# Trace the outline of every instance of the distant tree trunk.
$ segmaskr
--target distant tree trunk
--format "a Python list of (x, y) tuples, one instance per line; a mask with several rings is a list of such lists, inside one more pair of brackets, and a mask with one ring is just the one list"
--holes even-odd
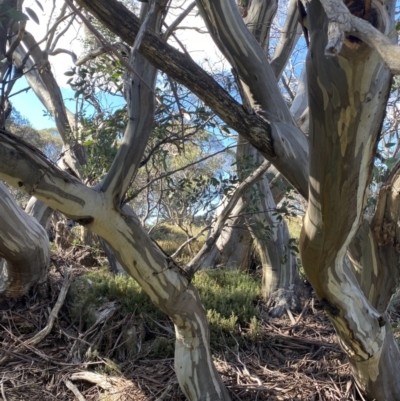
[(4, 185), (0, 182), (0, 257), (6, 261), (2, 263), (0, 274), (0, 295), (16, 297), (26, 294), (31, 287), (46, 280), (50, 259), (50, 255), (49, 242), (47, 233), (35, 218), (28, 216), (16, 203)]
[[(262, 295), (268, 302), (272, 316), (281, 316), (287, 308), (297, 311), (301, 305), (297, 292), (300, 282), (296, 257), (290, 246), (290, 237), (286, 221), (277, 212), (277, 207), (266, 176), (244, 194), (245, 208), (243, 212), (261, 262), (263, 274), (262, 281)], [(254, 166), (260, 164), (264, 159), (256, 149), (245, 141), (240, 141), (238, 145), (237, 164), (242, 180)]]
[(51, 218), (53, 211), (49, 206), (33, 197), (31, 197), (25, 209), (25, 212), (36, 219), (46, 231), (49, 227)]
[(101, 247), (105, 253), (109, 262), (110, 267), (110, 271), (115, 274), (120, 274), (126, 276), (127, 274), (126, 272), (116, 258), (112, 250), (102, 238), (98, 237), (99, 243)]
[[(244, 211), (245, 205), (242, 198), (240, 199), (225, 226), (215, 245), (214, 245), (205, 259), (200, 269), (215, 268), (221, 268), (229, 270), (233, 270), (238, 269), (242, 271), (250, 270), (250, 266), (253, 261), (252, 255), (253, 251), (253, 241), (247, 225)], [(265, 175), (270, 179), (273, 186), (271, 189), (275, 203), (277, 204), (282, 200), (286, 193), (287, 184), (275, 167), (270, 166)], [(224, 204), (223, 200), (216, 212), (217, 217)]]
[[(242, 214), (244, 207), (242, 199), (240, 199), (232, 213), (231, 217), (227, 220), (223, 229), (216, 243), (205, 258), (200, 269), (212, 269), (219, 268), (227, 270), (235, 270), (246, 271), (250, 268), (252, 249), (252, 240), (251, 235), (246, 224), (245, 218)], [(216, 213), (218, 216), (218, 209)]]
[(92, 232), (84, 227), (80, 227), (80, 242), (87, 246), (93, 246), (94, 242), (95, 242), (95, 238)]

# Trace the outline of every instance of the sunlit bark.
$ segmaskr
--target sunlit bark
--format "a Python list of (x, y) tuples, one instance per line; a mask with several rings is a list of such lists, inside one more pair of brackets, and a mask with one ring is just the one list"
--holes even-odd
[[(370, 181), (373, 162), (390, 88), (390, 74), (379, 55), (363, 44), (357, 49), (343, 48), (337, 58), (328, 58), (323, 55), (328, 42), (328, 20), (319, 2), (313, 0), (308, 7), (309, 13), (311, 41), (307, 64), (308, 77), (316, 77), (318, 86), (309, 78), (308, 84), (310, 107), (310, 178), (309, 205), (303, 227), (301, 239), (302, 262), (307, 275), (317, 295), (323, 302), (326, 310), (338, 334), (339, 340), (350, 360), (354, 375), (360, 387), (371, 398), (393, 400), (400, 398), (400, 382), (392, 373), (398, 370), (400, 355), (383, 312), (387, 305), (379, 305), (375, 295), (363, 292), (351, 271), (344, 262), (346, 251), (357, 231), (361, 222), (366, 198), (366, 189)], [(369, 275), (371, 271), (365, 262), (362, 275)], [(393, 4), (387, 2), (389, 14), (393, 12)], [(374, 263), (364, 251), (363, 257), (370, 263)], [(382, 26), (388, 33), (393, 25)], [(375, 243), (369, 249), (374, 253)]]
[[(376, 215), (369, 227), (363, 222), (364, 232), (358, 230), (362, 221), (365, 198), (390, 86), (390, 73), (378, 54), (363, 43), (357, 49), (342, 47), (345, 33), (327, 5), (336, 1), (323, 1), (328, 18), (319, 1), (311, 0), (308, 5), (311, 40), (307, 63), (310, 130), (310, 141), (298, 127), (281, 95), (272, 69), (261, 46), (245, 26), (233, 0), (198, 0), (197, 4), (215, 41), (239, 76), (248, 101), (243, 107), (187, 56), (167, 45), (158, 37), (159, 29), (155, 29), (163, 4), (158, 3), (153, 24), (144, 35), (133, 65), (143, 79), (133, 79), (128, 109), (130, 118), (118, 156), (105, 180), (95, 188), (89, 188), (47, 162), (41, 155), (6, 133), (0, 133), (0, 177), (91, 229), (105, 239), (123, 266), (140, 284), (158, 307), (174, 320), (177, 337), (175, 367), (179, 383), (189, 400), (228, 400), (229, 396), (212, 362), (206, 318), (198, 294), (182, 270), (156, 248), (134, 214), (123, 205), (124, 193), (135, 176), (153, 121), (156, 68), (160, 68), (177, 81), (185, 85), (220, 117), (268, 158), (309, 203), (301, 240), (302, 261), (309, 279), (336, 329), (340, 343), (348, 356), (357, 382), (369, 399), (400, 400), (400, 382), (394, 374), (400, 370), (400, 355), (384, 313), (393, 287), (398, 279), (397, 230), (397, 181), (394, 175), (381, 192)], [(77, 1), (94, 14), (111, 30), (132, 44), (140, 28), (140, 20), (114, 0)], [(393, 1), (383, 4), (377, 2), (379, 26), (386, 35), (393, 29)], [(356, 275), (344, 261), (349, 244)], [(359, 21), (343, 12), (352, 29), (358, 29)], [(336, 58), (325, 57), (326, 50), (338, 54)], [(361, 30), (367, 22), (362, 20), (360, 37), (371, 30)], [(149, 5), (144, 5), (143, 12), (147, 13)]]

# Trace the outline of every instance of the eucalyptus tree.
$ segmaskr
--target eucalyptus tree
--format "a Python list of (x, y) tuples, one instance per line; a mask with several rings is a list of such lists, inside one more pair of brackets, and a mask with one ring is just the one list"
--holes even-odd
[[(141, 18), (137, 17), (116, 0), (77, 0), (80, 4), (106, 27), (132, 46), (126, 83), (128, 119), (123, 140), (109, 172), (99, 184), (91, 188), (51, 164), (44, 156), (3, 130), (0, 134), (0, 177), (9, 183), (26, 191), (104, 238), (128, 273), (137, 280), (158, 307), (173, 320), (176, 334), (175, 369), (180, 386), (189, 400), (229, 400), (230, 396), (212, 362), (206, 317), (196, 290), (190, 282), (191, 272), (177, 265), (154, 245), (133, 212), (124, 205), (124, 196), (139, 167), (154, 119), (156, 68), (161, 70), (196, 94), (223, 121), (247, 140), (282, 173), (287, 180), (309, 202), (300, 241), (301, 259), (307, 275), (335, 328), (341, 345), (348, 356), (355, 380), (368, 399), (395, 400), (400, 399), (400, 354), (385, 313), (393, 291), (398, 284), (398, 165), (394, 169), (381, 189), (373, 218), (369, 221), (363, 219), (368, 188), (390, 88), (392, 74), (400, 73), (400, 49), (394, 42), (394, 0), (373, 1), (358, 9), (358, 18), (339, 0), (312, 0), (307, 3), (309, 46), (307, 58), (307, 96), (301, 97), (308, 105), (309, 138), (297, 125), (278, 87), (273, 63), (269, 63), (263, 47), (243, 22), (242, 15), (256, 15), (263, 9), (273, 18), (274, 2), (241, 1), (242, 16), (233, 0), (197, 0), (196, 4), (214, 41), (231, 65), (245, 96), (241, 105), (186, 54), (165, 43), (159, 33), (167, 1), (151, 1), (142, 4)], [(344, 260), (349, 247), (354, 270)], [(71, 0), (65, 0), (69, 7), (79, 15)], [(47, 72), (47, 68), (39, 68), (37, 72)]]

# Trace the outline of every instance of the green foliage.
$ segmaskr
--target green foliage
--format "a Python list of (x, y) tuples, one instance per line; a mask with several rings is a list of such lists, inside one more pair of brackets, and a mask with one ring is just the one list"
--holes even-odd
[(20, 11), (15, 8), (10, 7), (8, 4), (0, 4), (0, 20), (4, 21), (5, 20), (10, 19), (16, 21), (16, 22), (21, 21), (26, 21), (30, 19), (27, 15)]
[[(257, 303), (261, 296), (261, 285), (260, 280), (255, 277), (249, 275), (238, 271), (206, 270), (196, 274), (193, 281), (200, 294), (203, 304), (207, 311), (207, 316), (210, 327), (210, 340), (213, 348), (217, 349), (225, 345), (234, 346), (239, 342), (241, 344), (246, 337), (250, 339), (256, 336), (258, 310), (257, 309)], [(249, 331), (241, 333), (240, 327), (250, 327)]]
[[(196, 274), (193, 283), (198, 289), (204, 305), (207, 311), (207, 316), (210, 324), (212, 348), (218, 349), (225, 344), (235, 345), (237, 341), (242, 342), (241, 335), (251, 340), (260, 337), (260, 329), (257, 317), (258, 312), (257, 303), (260, 298), (261, 286), (259, 279), (237, 271), (205, 271)], [(123, 315), (133, 312), (142, 319), (147, 327), (151, 327), (155, 333), (158, 328), (154, 321), (161, 321), (167, 318), (153, 304), (150, 299), (136, 282), (131, 278), (119, 275), (115, 276), (103, 269), (80, 276), (72, 285), (69, 296), (71, 314), (74, 320), (83, 322), (85, 330), (95, 323), (95, 316), (93, 312), (98, 308), (110, 301), (115, 301), (121, 306)], [(155, 357), (172, 357), (174, 348), (174, 339), (157, 336), (151, 347), (151, 355)], [(244, 332), (240, 329), (248, 327)], [(233, 339), (232, 335), (238, 339)]]
[(118, 151), (118, 139), (122, 137), (126, 121), (126, 113), (125, 109), (119, 109), (105, 116), (99, 125), (95, 119), (82, 117), (81, 121), (82, 129), (80, 133), (80, 141), (86, 149), (88, 161), (84, 168), (85, 175), (89, 177), (92, 183), (97, 182), (107, 173)]
[(119, 275), (113, 275), (105, 269), (101, 269), (96, 271), (85, 274), (77, 279), (71, 288), (70, 296), (71, 294), (72, 317), (78, 320), (81, 319), (89, 326), (94, 323), (93, 318), (93, 311), (100, 306), (109, 301), (117, 301), (121, 306), (124, 313), (131, 312), (137, 310), (143, 313), (148, 313), (155, 319), (161, 319), (165, 316), (156, 308), (142, 288), (132, 278)]
[[(178, 227), (171, 224), (166, 223), (162, 223), (156, 227), (151, 233), (151, 236), (157, 243), (168, 255), (172, 255), (187, 238), (186, 234)], [(197, 253), (201, 248), (204, 242), (206, 235), (204, 234), (196, 240), (191, 242), (191, 248), (194, 253)], [(191, 255), (188, 247), (185, 247), (182, 251), (177, 259), (182, 262), (187, 262), (191, 259), (192, 255)], [(201, 227), (197, 225), (192, 225), (191, 229), (193, 235), (197, 235), (201, 229)]]
[(199, 291), (203, 304), (207, 310), (212, 310), (219, 314), (222, 318), (233, 321), (232, 316), (234, 316), (238, 323), (244, 325), (248, 325), (252, 317), (257, 315), (256, 303), (261, 294), (260, 280), (247, 274), (236, 271), (212, 270), (206, 270), (196, 274), (193, 280), (193, 283)]
[(299, 218), (287, 218), (285, 219), (289, 230), (290, 236), (291, 238), (296, 239), (298, 240), (300, 237), (300, 235), (302, 227), (302, 220)]

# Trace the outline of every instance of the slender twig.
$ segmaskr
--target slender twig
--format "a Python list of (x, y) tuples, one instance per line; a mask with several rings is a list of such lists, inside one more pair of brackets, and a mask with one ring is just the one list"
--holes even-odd
[(81, 394), (77, 387), (70, 381), (66, 379), (65, 378), (64, 382), (67, 388), (72, 391), (78, 401), (86, 401), (85, 397)]
[(203, 246), (193, 259), (188, 263), (185, 269), (186, 272), (189, 277), (193, 277), (194, 273), (199, 269), (204, 258), (218, 239), (223, 229), (225, 223), (241, 197), (246, 190), (262, 178), (262, 175), (267, 171), (271, 164), (269, 161), (265, 160), (261, 166), (259, 167), (244, 180), (236, 189), (232, 194), (225, 206), (219, 215), (207, 240)]
[(107, 40), (90, 22), (82, 13), (82, 12), (75, 7), (71, 0), (65, 0), (71, 9), (79, 16), (82, 21), (93, 34), (100, 42), (101, 44), (106, 50), (111, 52), (121, 63), (128, 71), (132, 73), (139, 78), (142, 83), (153, 93), (158, 101), (162, 103), (161, 99), (155, 92), (147, 83), (135, 70), (118, 52)]
[(236, 145), (232, 145), (225, 148), (212, 154), (206, 156), (192, 163), (190, 163), (184, 166), (174, 170), (167, 172), (163, 173), (159, 176), (151, 180), (144, 186), (138, 190), (133, 193), (130, 197), (126, 198), (125, 203), (126, 203), (132, 200), (137, 197), (140, 193), (148, 187), (152, 185), (153, 183), (172, 175), (187, 168), (200, 163), (208, 159), (226, 151), (228, 149), (236, 147)]
[(166, 41), (176, 28), (186, 17), (193, 9), (195, 7), (196, 3), (194, 0), (186, 9), (186, 10), (181, 13), (172, 23), (167, 29), (164, 34), (163, 37), (164, 41), (165, 39)]
[(184, 248), (185, 247), (189, 244), (197, 239), (207, 230), (212, 226), (206, 226), (196, 235), (190, 238), (183, 243), (178, 248), (171, 256), (171, 258), (176, 258)]

